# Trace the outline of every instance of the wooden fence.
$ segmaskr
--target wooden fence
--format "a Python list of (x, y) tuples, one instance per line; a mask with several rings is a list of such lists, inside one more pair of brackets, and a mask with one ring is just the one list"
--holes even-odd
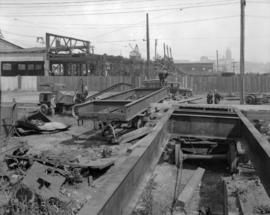
[[(74, 91), (78, 86), (81, 79), (87, 84), (89, 91), (98, 91), (106, 88), (114, 84), (121, 82), (129, 83), (136, 87), (141, 87), (143, 84), (144, 76), (106, 76), (108, 77), (92, 75), (90, 76), (39, 76), (5, 77), (1, 77), (1, 81), (0, 83), (2, 91), (13, 90), (36, 91), (41, 89), (40, 85), (44, 83), (48, 83), (52, 82), (65, 84), (65, 89), (69, 91)], [(205, 93), (211, 90), (216, 89), (220, 92), (226, 93), (235, 92), (239, 92), (239, 83), (240, 79), (239, 75), (229, 77), (217, 76), (169, 76), (168, 81), (177, 81), (181, 82), (182, 87), (192, 88), (194, 92), (198, 94)], [(270, 75), (260, 74), (245, 74), (245, 92), (270, 92)]]
[[(217, 76), (193, 76), (188, 79), (188, 86), (192, 88), (194, 92), (199, 94), (201, 93), (205, 93), (211, 90), (216, 89), (220, 92), (225, 93), (235, 92), (239, 92), (240, 75), (236, 75), (234, 76), (229, 77)], [(269, 92), (270, 90), (270, 74), (246, 74), (244, 78), (245, 88), (245, 92), (249, 93), (252, 92)]]
[(65, 90), (69, 91), (73, 91), (78, 88), (81, 79), (87, 84), (89, 92), (90, 91), (97, 91), (102, 90), (113, 85), (117, 83), (123, 82), (131, 84), (135, 86), (135, 87), (139, 87), (141, 85), (141, 81), (139, 76), (132, 77), (130, 76), (106, 76), (108, 77), (100, 76), (39, 76), (37, 79), (37, 89), (40, 90), (42, 89), (40, 85), (46, 83), (60, 83), (65, 85)]

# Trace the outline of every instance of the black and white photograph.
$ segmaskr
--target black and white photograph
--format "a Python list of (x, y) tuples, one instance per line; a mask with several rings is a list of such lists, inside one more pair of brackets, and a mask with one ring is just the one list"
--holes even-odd
[(0, 0), (0, 215), (263, 215), (270, 215), (270, 0)]

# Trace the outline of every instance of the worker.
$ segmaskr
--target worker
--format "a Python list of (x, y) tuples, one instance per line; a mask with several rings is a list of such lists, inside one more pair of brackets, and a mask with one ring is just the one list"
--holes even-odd
[(176, 87), (174, 87), (173, 83), (170, 84), (170, 88), (169, 91), (170, 89), (171, 98), (174, 100), (176, 100), (176, 96), (178, 91), (178, 88)]
[(215, 88), (214, 93), (214, 102), (215, 104), (219, 104), (220, 100), (221, 100), (221, 96), (217, 91)]
[(88, 94), (88, 88), (86, 84), (83, 91), (83, 100), (85, 100), (87, 98)]
[(74, 104), (76, 104), (80, 103), (80, 95), (77, 89), (75, 89), (75, 91), (73, 99)]
[(54, 93), (51, 97), (50, 103), (51, 115), (54, 116), (55, 114), (56, 103), (55, 102), (55, 96)]
[(209, 91), (207, 95), (207, 104), (212, 104), (213, 102), (213, 95), (212, 91)]
[(168, 72), (165, 66), (163, 66), (161, 70), (158, 75), (159, 75), (159, 78), (161, 87), (165, 86), (165, 80), (168, 76)]
[(207, 97), (207, 104), (219, 104), (220, 101), (222, 97), (221, 96), (217, 91), (216, 88), (215, 90), (208, 92)]

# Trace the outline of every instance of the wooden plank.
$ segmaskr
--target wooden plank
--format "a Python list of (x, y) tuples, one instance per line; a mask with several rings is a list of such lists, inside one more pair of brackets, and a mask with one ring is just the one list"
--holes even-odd
[(186, 185), (184, 189), (180, 194), (177, 199), (177, 205), (178, 205), (183, 208), (187, 206), (187, 205), (191, 199), (196, 188), (197, 188), (201, 181), (205, 171), (205, 169), (199, 167), (194, 173), (193, 175)]
[(152, 129), (153, 128), (147, 127), (143, 127), (138, 129), (137, 129), (121, 136), (118, 140), (120, 144), (122, 144), (127, 143), (131, 141), (139, 138), (149, 133)]

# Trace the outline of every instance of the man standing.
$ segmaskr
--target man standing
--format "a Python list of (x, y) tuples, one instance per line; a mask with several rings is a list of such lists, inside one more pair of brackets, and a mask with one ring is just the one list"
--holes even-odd
[(215, 88), (214, 93), (214, 102), (215, 104), (219, 104), (220, 100), (221, 100), (221, 96), (217, 91)]
[(165, 86), (165, 80), (168, 76), (168, 72), (165, 66), (163, 66), (161, 70), (158, 75), (159, 75), (159, 78), (161, 87)]
[(56, 103), (55, 102), (55, 97), (54, 93), (51, 97), (50, 103), (50, 107), (52, 116), (56, 115), (55, 114)]

